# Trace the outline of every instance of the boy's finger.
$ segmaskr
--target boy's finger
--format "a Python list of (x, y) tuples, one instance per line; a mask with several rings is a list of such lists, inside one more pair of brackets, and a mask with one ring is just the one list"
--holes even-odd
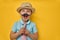
[(20, 28), (23, 29), (25, 29), (25, 27)]
[(25, 27), (22, 27), (23, 30)]

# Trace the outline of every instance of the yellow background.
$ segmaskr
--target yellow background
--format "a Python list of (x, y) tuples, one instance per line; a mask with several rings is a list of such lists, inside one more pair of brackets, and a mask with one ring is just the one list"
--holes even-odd
[(16, 10), (20, 5), (21, 3), (26, 2), (30, 2), (36, 10), (34, 14), (31, 16), (31, 20), (35, 22), (37, 25), (38, 32), (39, 36), (38, 40), (60, 40), (60, 29), (59, 22), (59, 18), (60, 14), (59, 16), (60, 11), (59, 13), (60, 9), (60, 0), (0, 0), (0, 40), (11, 40), (9, 38), (9, 34), (11, 30), (12, 26), (14, 22), (20, 19), (20, 15), (18, 14)]

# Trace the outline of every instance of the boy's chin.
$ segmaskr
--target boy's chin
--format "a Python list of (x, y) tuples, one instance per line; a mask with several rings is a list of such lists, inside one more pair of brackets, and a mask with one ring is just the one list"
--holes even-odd
[(23, 17), (23, 19), (25, 22), (29, 20), (29, 18), (27, 18)]
[(30, 19), (22, 19), (26, 22)]
[(24, 19), (25, 22), (29, 21), (27, 20), (29, 19)]

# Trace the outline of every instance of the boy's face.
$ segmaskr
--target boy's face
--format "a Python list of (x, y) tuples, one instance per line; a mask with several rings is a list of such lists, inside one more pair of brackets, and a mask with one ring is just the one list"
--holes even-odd
[(30, 9), (22, 9), (20, 12), (21, 15), (23, 20), (26, 21), (30, 19), (30, 14), (31, 16), (32, 12)]

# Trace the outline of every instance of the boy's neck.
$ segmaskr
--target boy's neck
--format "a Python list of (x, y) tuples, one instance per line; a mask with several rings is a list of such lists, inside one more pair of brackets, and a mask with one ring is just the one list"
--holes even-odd
[(24, 24), (28, 22), (30, 20), (24, 21), (23, 19)]
[(23, 20), (24, 24), (28, 22), (24, 21)]

